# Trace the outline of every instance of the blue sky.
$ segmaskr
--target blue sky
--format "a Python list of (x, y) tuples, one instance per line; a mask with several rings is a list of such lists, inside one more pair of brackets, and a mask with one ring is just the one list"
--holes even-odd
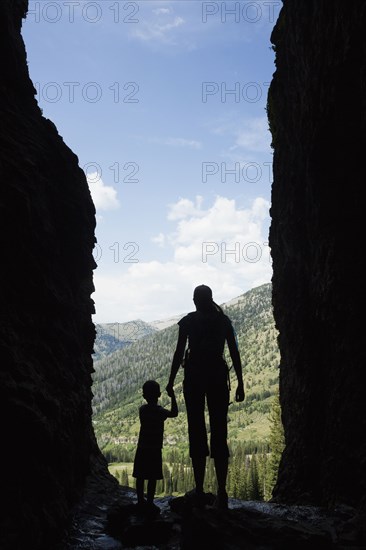
[(270, 35), (281, 7), (280, 1), (202, 2), (193, 0), (97, 1), (30, 1), (30, 10), (23, 27), (30, 72), (44, 116), (52, 120), (66, 143), (78, 156), (80, 165), (86, 173), (97, 212), (97, 245), (95, 255), (98, 266), (94, 273), (96, 314), (94, 322), (121, 322), (139, 318), (150, 321), (193, 310), (192, 291), (196, 285), (204, 283), (212, 287), (215, 301), (221, 303), (271, 279), (271, 264), (268, 243), (269, 214), (272, 174), (272, 153), (265, 109), (268, 89), (275, 67)]

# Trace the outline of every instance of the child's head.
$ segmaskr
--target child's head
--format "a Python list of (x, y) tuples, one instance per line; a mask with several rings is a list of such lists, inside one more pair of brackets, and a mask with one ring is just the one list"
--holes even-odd
[(149, 380), (144, 383), (142, 388), (143, 390), (143, 396), (148, 402), (151, 401), (157, 401), (161, 394), (160, 387), (160, 386), (156, 381), (152, 380)]

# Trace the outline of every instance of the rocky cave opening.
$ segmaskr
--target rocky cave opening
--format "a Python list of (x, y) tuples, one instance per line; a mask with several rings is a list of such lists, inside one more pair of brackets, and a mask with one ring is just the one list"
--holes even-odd
[[(365, 548), (366, 445), (363, 376), (365, 361), (362, 318), (365, 289), (362, 262), (363, 220), (362, 182), (364, 177), (363, 153), (366, 125), (366, 6), (363, 1), (285, 0), (271, 38), (276, 52), (276, 69), (268, 95), (268, 113), (274, 152), (270, 240), (273, 262), (273, 305), (281, 352), (280, 389), (286, 445), (272, 502), (284, 505), (316, 505), (330, 511), (344, 505), (351, 513), (352, 537), (322, 542), (323, 547)], [(2, 501), (5, 506), (1, 516), (0, 543), (2, 549), (53, 548), (68, 522), (72, 508), (83, 499), (87, 486), (102, 503), (106, 493), (118, 490), (96, 443), (91, 422), (91, 389), (92, 355), (95, 330), (92, 322), (95, 212), (84, 173), (78, 165), (77, 156), (67, 147), (53, 123), (42, 116), (29, 75), (21, 28), (28, 6), (28, 0), (2, 0), (0, 7), (1, 85), (1, 170), (3, 185), (1, 204), (1, 354), (2, 358), (0, 396), (4, 464), (1, 470)], [(212, 543), (210, 548), (294, 548), (294, 539), (263, 543), (247, 536), (249, 532), (236, 530), (236, 544), (223, 542), (231, 529), (229, 520), (210, 515), (205, 525), (222, 534), (220, 545)], [(198, 531), (205, 518), (195, 516), (191, 523), (191, 532)], [(295, 547), (307, 548), (315, 542), (311, 538)]]

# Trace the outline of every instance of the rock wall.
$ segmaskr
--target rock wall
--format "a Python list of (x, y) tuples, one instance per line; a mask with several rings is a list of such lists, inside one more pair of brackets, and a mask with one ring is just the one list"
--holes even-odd
[(366, 428), (364, 371), (366, 363), (363, 323), (365, 296), (363, 257), (364, 214), (363, 187), (365, 182), (364, 149), (366, 130), (366, 5), (363, 1), (321, 0), (284, 0), (282, 10), (272, 35), (276, 56), (276, 69), (268, 97), (268, 111), (274, 151), (274, 179), (272, 191), (270, 242), (273, 260), (273, 303), (281, 353), (280, 389), (286, 445), (274, 494), (277, 500), (288, 502), (312, 502), (330, 506), (339, 502), (360, 506), (366, 502)]
[[(274, 175), (270, 239), (273, 261), (273, 302), (281, 352), (281, 399), (287, 443), (274, 496), (282, 502), (309, 502), (331, 506), (338, 502), (359, 506), (366, 502), (366, 425), (363, 373), (366, 362), (362, 319), (365, 290), (363, 278), (363, 147), (365, 135), (366, 67), (366, 7), (363, 1), (286, 0), (273, 33), (277, 69), (269, 91), (268, 110), (274, 149)], [(0, 31), (1, 65), (0, 106), (1, 244), (0, 403), (2, 448), (1, 493), (5, 511), (1, 514), (0, 541), (1, 549), (48, 548), (68, 518), (69, 511), (82, 493), (88, 474), (96, 464), (101, 476), (107, 471), (96, 445), (91, 423), (91, 356), (95, 334), (92, 321), (93, 259), (95, 212), (84, 175), (76, 157), (64, 143), (53, 124), (40, 113), (28, 73), (25, 50), (20, 31), (28, 0), (2, 0), (0, 4)]]
[(27, 0), (0, 0), (0, 15), (1, 81), (0, 86), (0, 169), (2, 188), (0, 203), (1, 248), (0, 325), (0, 393), (2, 461), (1, 475), (1, 498), (3, 506), (0, 531), (0, 547), (12, 550), (53, 546), (46, 543), (49, 537), (55, 537), (67, 518), (70, 508), (80, 495), (92, 463), (100, 459), (91, 424), (91, 391), (92, 353), (95, 331), (91, 318), (93, 303), (90, 296), (94, 289), (92, 275), (95, 266), (92, 254), (94, 244), (95, 212), (84, 173), (79, 167), (77, 158), (59, 136), (53, 123), (43, 117), (35, 98), (35, 91), (29, 78), (24, 45), (20, 33), (22, 20), (27, 8)]

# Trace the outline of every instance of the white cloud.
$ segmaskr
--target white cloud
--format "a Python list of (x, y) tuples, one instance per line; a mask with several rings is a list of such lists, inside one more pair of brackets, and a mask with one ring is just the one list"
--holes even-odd
[(140, 262), (124, 266), (123, 270), (119, 276), (99, 274), (97, 269), (94, 276), (96, 290), (95, 297), (97, 313), (96, 322), (109, 322), (130, 320), (141, 318), (147, 321), (171, 316), (193, 310), (192, 298), (193, 288), (199, 284), (207, 284), (212, 287), (215, 301), (219, 303), (229, 300), (256, 286), (270, 281), (272, 273), (268, 243), (267, 229), (269, 220), (269, 202), (259, 196), (248, 208), (239, 208), (235, 201), (224, 197), (217, 197), (212, 205), (206, 209), (202, 208), (202, 197), (196, 197), (195, 202), (188, 199), (181, 199), (169, 207), (168, 214), (175, 212), (172, 220), (177, 222), (174, 233), (166, 235), (161, 233), (153, 240), (170, 244), (172, 253), (170, 261), (158, 261)]
[(204, 212), (200, 209), (203, 201), (203, 196), (196, 195), (195, 203), (189, 199), (181, 198), (174, 204), (169, 205), (168, 220), (174, 221), (188, 217), (200, 217), (204, 215)]
[(154, 243), (158, 244), (158, 246), (163, 247), (165, 246), (165, 236), (161, 231), (159, 234), (151, 239)]
[(167, 8), (157, 8), (152, 10), (154, 14), (159, 15), (163, 14), (167, 14), (171, 13), (171, 9)]
[(235, 145), (230, 150), (243, 149), (252, 152), (267, 152), (270, 148), (271, 138), (269, 130), (267, 117), (259, 117), (246, 120), (240, 129), (237, 133), (236, 141)]
[(268, 126), (268, 120), (266, 116), (252, 117), (248, 117), (243, 120), (235, 110), (218, 119), (211, 127), (211, 131), (214, 135), (221, 136), (232, 143), (222, 151), (222, 156), (229, 158), (233, 161), (243, 162), (243, 157), (249, 157), (252, 162), (255, 158), (264, 153), (271, 154), (271, 142), (272, 138)]
[[(173, 242), (175, 247), (174, 252), (175, 261), (192, 263), (205, 261), (224, 270), (223, 264), (233, 264), (243, 262), (248, 254), (248, 243), (256, 243), (263, 250), (263, 243), (265, 239), (262, 228), (265, 220), (268, 216), (269, 203), (261, 198), (257, 198), (253, 203), (250, 209), (238, 209), (234, 200), (218, 196), (213, 204), (209, 209), (202, 211), (198, 215), (179, 220)], [(236, 250), (236, 254), (231, 254), (229, 250)]]
[[(161, 2), (150, 0), (139, 3), (139, 24), (129, 27), (129, 37), (144, 43), (152, 49), (158, 49), (165, 54), (170, 55), (182, 50), (191, 51), (214, 44), (222, 43), (226, 48), (228, 43), (236, 47), (241, 44), (244, 46), (256, 39), (259, 33), (264, 33), (263, 40), (268, 40), (276, 17), (272, 14), (274, 6), (267, 6), (268, 2), (261, 6), (262, 1), (253, 3), (252, 9), (242, 10), (238, 1), (234, 4), (238, 8), (236, 16), (232, 13), (232, 7), (225, 10), (225, 2), (215, 2), (217, 9), (211, 14), (212, 6), (205, 10), (205, 2), (198, 2), (183, 0), (176, 0)], [(222, 25), (222, 20), (227, 12), (227, 25)], [(281, 2), (275, 3), (279, 5), (276, 10), (276, 16)]]
[(113, 187), (105, 185), (99, 174), (96, 172), (87, 174), (87, 180), (92, 197), (96, 210), (114, 210), (119, 208), (119, 201), (117, 197), (117, 191)]
[(200, 141), (189, 139), (182, 138), (178, 137), (172, 137), (164, 138), (152, 137), (154, 138), (149, 138), (149, 142), (168, 146), (188, 148), (195, 149), (201, 149), (202, 145)]
[(185, 21), (182, 17), (176, 16), (168, 22), (152, 21), (141, 21), (137, 27), (133, 28), (131, 32), (132, 36), (145, 42), (156, 41), (166, 43), (174, 43), (174, 30), (184, 25)]
[(176, 146), (181, 147), (187, 147), (195, 149), (200, 149), (202, 146), (201, 142), (200, 142), (196, 140), (189, 140), (182, 138), (169, 138), (164, 142), (168, 145)]

